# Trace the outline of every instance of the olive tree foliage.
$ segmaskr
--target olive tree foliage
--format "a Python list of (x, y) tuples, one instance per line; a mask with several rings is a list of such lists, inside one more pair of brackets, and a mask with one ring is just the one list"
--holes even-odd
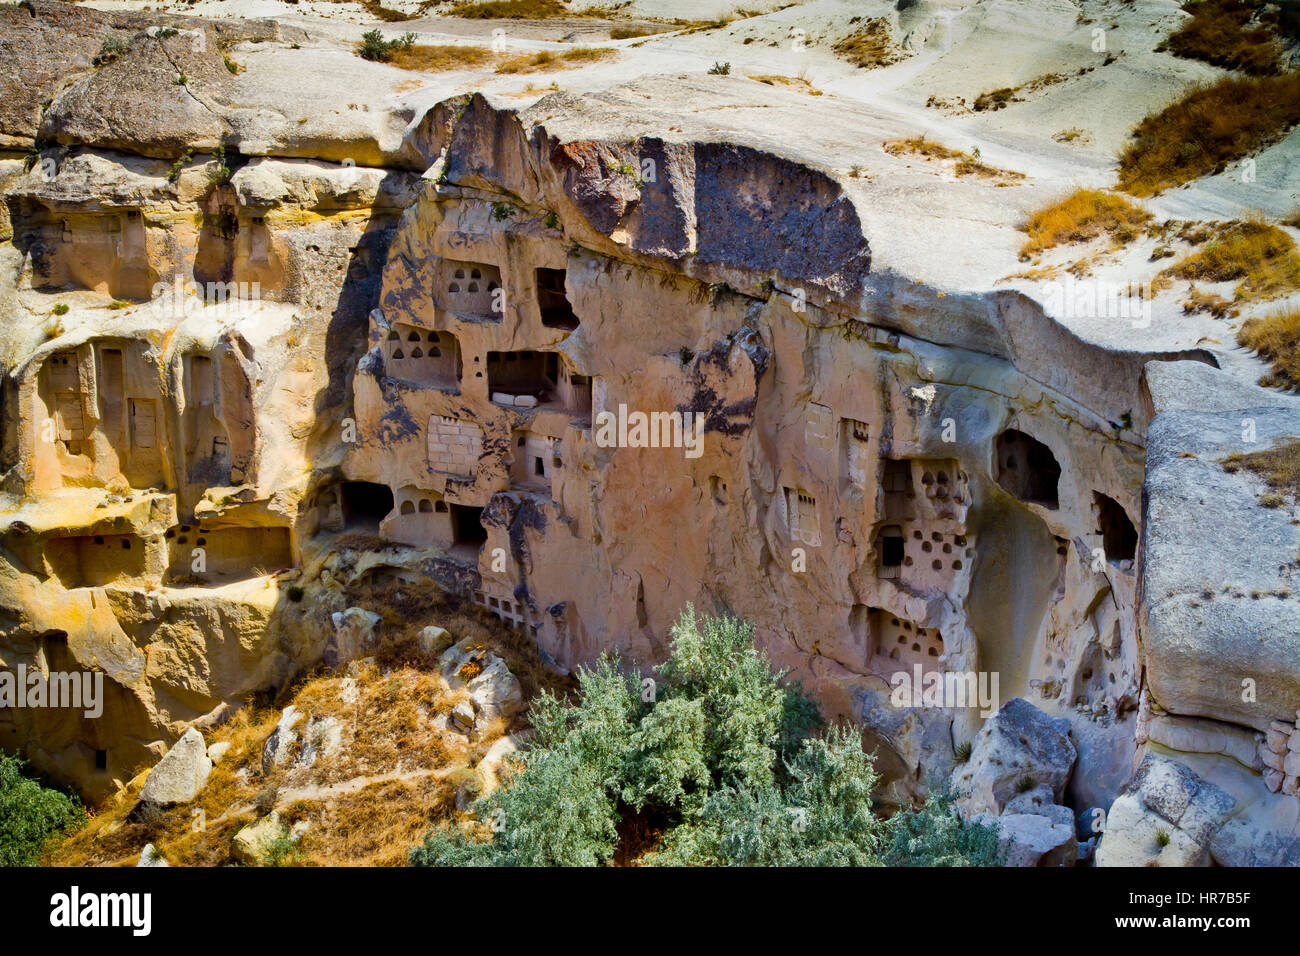
[(0, 867), (33, 866), (40, 862), (42, 852), (51, 842), (84, 822), (85, 814), (78, 800), (57, 790), (44, 787), (37, 781), (23, 774), (24, 761), (15, 756), (8, 756), (0, 751)]
[(871, 796), (879, 781), (855, 731), (834, 727), (817, 737), (823, 725), (814, 703), (795, 686), (786, 685), (754, 643), (753, 626), (728, 615), (700, 616), (689, 606), (672, 630), (672, 650), (653, 682), (607, 655), (578, 673), (578, 700), (575, 704), (544, 693), (531, 706), (532, 737), (507, 771), (502, 787), (473, 805), (473, 822), (437, 827), (410, 856), (415, 865), (583, 866), (609, 863), (619, 848), (620, 825), (640, 817), (660, 822), (662, 834), (652, 846), (636, 847), (641, 863), (660, 865), (878, 865), (904, 861), (911, 852), (935, 866), (994, 863), (947, 804), (904, 815), (906, 827), (874, 815)]

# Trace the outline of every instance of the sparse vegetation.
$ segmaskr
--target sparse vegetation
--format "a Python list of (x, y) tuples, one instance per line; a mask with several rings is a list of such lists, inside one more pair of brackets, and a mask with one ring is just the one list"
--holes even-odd
[(220, 145), (213, 156), (216, 166), (208, 172), (208, 181), (211, 188), (219, 186), (230, 179), (232, 172), (228, 164), (224, 145)]
[(889, 22), (885, 17), (869, 19), (856, 31), (833, 44), (832, 49), (835, 54), (860, 68), (872, 68), (888, 66), (900, 61), (908, 56), (894, 42), (889, 30)]
[(1267, 496), (1273, 501), (1265, 506), (1279, 507), (1285, 498), (1300, 502), (1300, 438), (1287, 437), (1278, 440), (1271, 448), (1251, 453), (1234, 453), (1223, 459), (1220, 463), (1225, 472), (1234, 473), (1244, 469), (1258, 475), (1272, 491), (1261, 497), (1261, 504)]
[(1266, 5), (1250, 0), (1194, 0), (1182, 8), (1192, 15), (1178, 31), (1167, 37), (1167, 49), (1174, 55), (1256, 75), (1277, 73), (1279, 50), (1271, 24), (1276, 22), (1276, 18), (1260, 17)]
[(463, 2), (455, 4), (445, 15), (455, 17), (474, 19), (548, 19), (575, 15), (559, 0), (489, 0), (489, 2)]
[(52, 311), (55, 316), (61, 316), (66, 315), (69, 311), (69, 306), (65, 303), (59, 303), (54, 306)]
[(1274, 143), (1300, 121), (1300, 73), (1263, 77), (1226, 77), (1211, 85), (1199, 87), (1166, 108), (1143, 119), (1133, 130), (1131, 142), (1120, 155), (1119, 188), (1136, 196), (1149, 196), (1209, 174), (1221, 172), (1230, 164)]
[(1005, 87), (979, 94), (972, 105), (974, 111), (995, 111), (1006, 107), (1009, 103), (1022, 101), (1019, 93), (1031, 93), (1067, 80), (1067, 75), (1050, 72), (1017, 87)]
[(24, 763), (19, 757), (6, 755), (0, 750), (0, 867), (29, 866), (37, 865), (52, 842), (84, 822), (85, 815), (78, 800), (57, 790), (44, 787), (37, 781), (22, 774)]
[(971, 107), (976, 111), (995, 111), (1001, 109), (1014, 100), (1015, 88), (1001, 88), (979, 94)]
[(495, 72), (505, 74), (520, 74), (537, 72), (580, 64), (595, 62), (614, 55), (616, 51), (610, 48), (577, 48), (569, 50), (557, 51), (545, 50), (509, 59), (499, 65)]
[(1157, 829), (1155, 836), (1155, 839), (1158, 846), (1162, 848), (1166, 847), (1170, 842), (1170, 835), (1165, 829)]
[(434, 73), (462, 69), (472, 69), (484, 66), (492, 61), (495, 56), (491, 50), (484, 47), (461, 45), (413, 45), (393, 50), (387, 61), (393, 66), (413, 71)]
[(393, 39), (385, 39), (381, 31), (376, 29), (367, 32), (362, 35), (362, 40), (357, 49), (358, 55), (367, 60), (378, 62), (390, 62), (398, 52), (409, 50), (413, 45), (418, 35), (409, 32)]
[(1020, 253), (1020, 259), (1025, 260), (1036, 254), (1064, 243), (1086, 242), (1108, 233), (1117, 243), (1131, 241), (1143, 225), (1152, 218), (1151, 214), (1118, 195), (1096, 190), (1080, 189), (1035, 213), (1018, 227), (1029, 236)]
[(731, 617), (698, 617), (689, 607), (673, 629), (672, 654), (659, 670), (655, 696), (647, 703), (640, 672), (620, 669), (609, 655), (579, 674), (580, 701), (574, 704), (546, 694), (534, 702), (530, 720), (536, 733), (500, 789), (475, 804), (469, 823), (433, 829), (411, 858), (416, 865), (872, 865), (923, 862), (933, 865), (995, 864), (997, 836), (991, 829), (962, 824), (944, 795), (887, 823), (872, 812), (871, 796), (878, 779), (852, 728), (835, 728), (814, 737), (820, 722), (815, 706), (796, 687), (784, 686), (753, 642), (753, 627)]
[(712, 75), (729, 75), (731, 68), (730, 62), (715, 62), (707, 72)]
[(928, 160), (954, 160), (954, 175), (961, 176), (974, 175), (979, 177), (998, 180), (998, 185), (1009, 185), (1024, 179), (1023, 174), (990, 166), (982, 162), (978, 152), (971, 154), (949, 148), (921, 137), (915, 137), (910, 139), (890, 141), (883, 144), (884, 150), (891, 155), (898, 156), (906, 154), (918, 155)]
[(1240, 345), (1255, 351), (1271, 365), (1271, 373), (1260, 380), (1262, 384), (1268, 386), (1281, 386), (1300, 390), (1300, 307), (1293, 307), (1247, 320), (1237, 332), (1237, 340)]
[(655, 27), (643, 25), (635, 26), (618, 26), (611, 28), (610, 35), (611, 40), (631, 39), (645, 37), (673, 29), (667, 26)]
[(1200, 249), (1161, 272), (1160, 278), (1186, 279), (1196, 282), (1237, 282), (1234, 295), (1237, 302), (1245, 302), (1272, 299), (1300, 289), (1300, 259), (1295, 242), (1285, 231), (1267, 222), (1260, 215), (1244, 220), (1223, 224), (1217, 235)]
[(94, 59), (94, 64), (100, 66), (106, 65), (113, 62), (127, 52), (128, 44), (115, 34), (109, 34), (103, 40), (98, 54)]
[[(228, 864), (234, 833), (274, 808), (286, 824), (308, 821), (308, 831), (279, 864), (330, 865), (403, 865), (432, 822), (447, 820), (455, 813), (456, 789), (450, 777), (465, 777), (503, 733), (519, 730), (499, 720), (481, 722), (472, 742), (439, 727), (456, 704), (469, 699), (465, 688), (451, 691), (416, 642), (422, 626), (434, 622), (502, 657), (529, 698), (543, 691), (564, 696), (572, 683), (547, 667), (530, 637), (509, 630), (496, 619), (448, 602), (439, 586), (417, 582), (363, 578), (348, 585), (337, 607), (362, 606), (384, 612), (373, 662), (355, 662), (347, 673), (307, 673), (277, 695), (261, 695), (244, 703), (229, 720), (207, 734), (207, 742), (231, 744), (193, 804), (159, 809), (148, 818), (136, 809), (143, 776), (136, 776), (121, 795), (102, 805), (88, 825), (60, 843), (50, 862), (68, 866), (131, 864), (145, 842), (152, 842), (174, 866)], [(314, 718), (337, 718), (343, 725), (343, 747), (305, 771), (286, 764), (262, 773), (262, 748), (288, 703)], [(286, 616), (316, 613), (307, 601), (285, 607)], [(203, 812), (207, 828), (194, 833), (192, 811)]]
[(176, 182), (184, 166), (192, 160), (194, 151), (191, 147), (183, 154), (175, 160), (168, 174), (168, 182)]

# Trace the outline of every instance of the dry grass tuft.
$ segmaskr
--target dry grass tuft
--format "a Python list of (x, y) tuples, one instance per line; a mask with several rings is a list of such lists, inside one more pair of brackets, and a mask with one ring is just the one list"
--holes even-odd
[(1237, 340), (1240, 345), (1255, 351), (1271, 364), (1271, 374), (1262, 378), (1260, 384), (1267, 386), (1281, 386), (1293, 389), (1300, 389), (1300, 308), (1294, 307), (1267, 315), (1247, 320), (1238, 331)]
[(1086, 242), (1107, 233), (1120, 245), (1136, 238), (1139, 230), (1152, 218), (1151, 214), (1114, 194), (1096, 190), (1080, 189), (1034, 214), (1019, 228), (1029, 236), (1021, 251), (1020, 258), (1027, 261), (1032, 255), (1064, 243)]
[[(544, 689), (565, 697), (573, 693), (575, 682), (546, 668), (534, 641), (474, 607), (463, 607), (429, 579), (400, 580), (384, 576), (383, 569), (349, 583), (339, 598), (343, 605), (372, 608), (385, 619), (372, 661), (353, 663), (348, 674), (320, 671), (300, 676), (271, 700), (269, 694), (240, 708), (229, 721), (205, 734), (209, 744), (224, 740), (232, 743), (194, 805), (163, 809), (139, 807), (140, 776), (121, 797), (99, 807), (88, 825), (64, 843), (52, 861), (59, 865), (132, 865), (144, 844), (152, 842), (173, 865), (225, 865), (231, 863), (231, 843), (237, 831), (274, 807), (288, 823), (306, 820), (311, 824), (299, 847), (282, 862), (306, 865), (400, 865), (430, 826), (455, 814), (456, 780), (472, 776), (472, 769), (500, 736), (523, 729), (525, 719), (483, 721), (471, 740), (441, 728), (442, 718), (469, 695), (464, 686), (452, 692), (436, 669), (435, 659), (420, 652), (415, 638), (424, 626), (435, 623), (448, 629), (454, 640), (471, 639), (501, 656), (519, 680), (526, 700)], [(291, 704), (305, 716), (296, 729), (303, 731), (307, 718), (336, 718), (342, 727), (342, 748), (305, 769), (290, 763), (262, 772), (262, 750), (285, 706)], [(204, 824), (196, 830), (196, 807)]]
[(426, 72), (443, 72), (461, 69), (472, 69), (481, 67), (491, 62), (496, 57), (491, 50), (483, 47), (447, 45), (417, 45), (409, 48), (395, 51), (389, 61), (390, 65), (413, 71)]
[(1238, 303), (1276, 298), (1300, 289), (1300, 258), (1294, 240), (1283, 230), (1256, 216), (1246, 220), (1224, 224), (1217, 237), (1205, 243), (1204, 247), (1160, 273), (1159, 278), (1172, 278), (1211, 283), (1237, 281), (1234, 297)]
[(1201, 0), (1184, 5), (1184, 10), (1192, 15), (1181, 29), (1167, 38), (1168, 51), (1179, 57), (1198, 60), (1228, 69), (1238, 70), (1255, 75), (1268, 75), (1278, 72), (1279, 49), (1269, 24), (1255, 17), (1262, 5), (1246, 0)]
[(617, 26), (610, 29), (610, 40), (619, 40), (646, 37), (660, 33), (672, 31), (674, 27), (667, 25), (637, 25), (633, 26)]
[(834, 53), (860, 68), (874, 68), (892, 65), (906, 58), (908, 54), (902, 51), (892, 39), (887, 18), (882, 17), (869, 20), (855, 32), (836, 42), (832, 48)]
[(906, 154), (918, 155), (928, 160), (954, 160), (954, 173), (958, 176), (972, 175), (997, 180), (999, 185), (1010, 185), (1025, 178), (1023, 174), (990, 166), (981, 162), (977, 151), (975, 155), (952, 149), (927, 140), (923, 137), (915, 137), (910, 139), (890, 141), (883, 144), (884, 150), (891, 155), (898, 156)]
[(771, 86), (780, 86), (785, 87), (814, 96), (823, 95), (821, 91), (815, 88), (806, 78), (777, 74), (758, 74), (748, 76), (749, 79)]
[(525, 74), (595, 62), (616, 54), (615, 50), (608, 48), (578, 48), (560, 52), (547, 50), (508, 59), (496, 68), (496, 73), (507, 74)]
[(556, 0), (489, 0), (489, 2), (459, 2), (444, 14), (448, 16), (472, 19), (546, 19), (568, 17), (576, 15), (568, 7)]
[(1149, 196), (1209, 174), (1221, 172), (1227, 165), (1274, 143), (1300, 121), (1300, 73), (1277, 76), (1246, 78), (1227, 76), (1212, 85), (1198, 87), (1181, 99), (1142, 120), (1132, 132), (1132, 141), (1120, 154), (1119, 188), (1136, 196)]
[(1288, 497), (1295, 501), (1300, 501), (1300, 438), (1288, 437), (1280, 439), (1271, 449), (1246, 454), (1235, 453), (1221, 460), (1220, 464), (1226, 472), (1235, 473), (1243, 468), (1260, 476), (1273, 491), (1260, 497), (1260, 502), (1267, 507), (1280, 507)]

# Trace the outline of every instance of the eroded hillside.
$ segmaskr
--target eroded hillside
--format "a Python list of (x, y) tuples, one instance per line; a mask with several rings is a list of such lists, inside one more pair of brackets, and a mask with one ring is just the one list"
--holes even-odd
[[(1297, 773), (1288, 765), (1297, 697), (1294, 490), (1261, 504), (1256, 472), (1220, 463), (1300, 435), (1295, 398), (1254, 384), (1266, 366), (1232, 341), (1240, 322), (1295, 304), (1295, 130), (1253, 144), (1251, 181), (1220, 171), (1103, 222), (1026, 235), (1025, 221), (1080, 186), (1109, 189), (1127, 129), (1181, 89), (1236, 68), (1156, 49), (1189, 16), (1171, 3), (878, 3), (878, 21), (826, 0), (709, 24), (634, 5), (617, 17), (511, 23), (429, 16), (411, 20), (410, 69), (356, 55), (366, 13), (348, 4), (244, 21), (206, 0), (185, 16), (34, 2), (0, 10), (11, 66), (0, 69), (4, 230), (0, 663), (46, 673), (90, 668), (106, 676), (102, 718), (49, 709), (0, 709), (0, 745), (116, 810), (69, 850), (77, 861), (124, 862), (150, 825), (178, 862), (220, 862), (232, 830), (278, 807), (269, 783), (311, 806), (293, 787), (411, 785), (412, 767), (441, 781), (409, 807), (418, 821), (457, 802), (449, 775), (472, 771), (524, 718), (472, 710), (456, 748), (442, 738), (457, 689), (414, 636), (424, 625), (446, 625), (450, 642), (508, 633), (530, 692), (611, 651), (652, 666), (684, 605), (727, 610), (751, 622), (769, 657), (877, 753), (881, 807), (902, 808), (948, 777), (969, 783), (989, 767), (992, 713), (1021, 697), (1074, 752), (1050, 799), (1086, 822), (1095, 808), (1120, 813), (1111, 859), (1241, 863), (1293, 860)], [(330, 776), (233, 780), (258, 761), (292, 691), (311, 721), (338, 719), (339, 682), (363, 677), (408, 711), (410, 743)], [(230, 827), (181, 847), (179, 817), (124, 822), (151, 767), (194, 725), (230, 744), (199, 807)], [(898, 700), (898, 676), (997, 675), (980, 705)], [(1165, 772), (1210, 804), (1213, 826), (1183, 829), (1141, 796)], [(1238, 275), (1203, 263), (1241, 234), (1272, 241), (1268, 275)], [(389, 616), (395, 588), (433, 596)], [(1177, 830), (1173, 848), (1146, 845), (1154, 828)], [(1278, 40), (1276, 75), (1287, 76), (1292, 48)], [(1065, 125), (1085, 101), (1094, 126)], [(241, 702), (280, 694), (271, 712)]]

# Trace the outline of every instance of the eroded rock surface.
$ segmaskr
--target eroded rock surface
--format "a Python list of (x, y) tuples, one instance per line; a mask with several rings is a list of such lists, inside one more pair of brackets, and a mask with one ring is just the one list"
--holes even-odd
[[(1296, 774), (1288, 770), (1300, 688), (1294, 507), (1262, 508), (1260, 480), (1221, 461), (1300, 434), (1296, 401), (1242, 382), (1257, 374), (1207, 320), (1158, 295), (1149, 327), (1050, 315), (1041, 283), (1020, 274), (1018, 221), (1089, 167), (1053, 147), (1012, 147), (998, 116), (965, 117), (998, 164), (1023, 173), (1001, 184), (947, 174), (883, 144), (932, 132), (953, 107), (876, 108), (854, 67), (834, 64), (827, 91), (686, 69), (703, 38), (662, 38), (676, 58), (666, 76), (655, 47), (620, 46), (615, 62), (569, 73), (562, 90), (490, 73), (418, 74), (363, 60), (336, 34), (309, 26), (107, 11), (36, 1), (0, 10), (0, 285), (3, 434), (0, 438), (0, 665), (104, 673), (105, 717), (91, 728), (56, 710), (0, 713), (0, 744), (99, 798), (140, 767), (200, 748), (197, 730), (318, 663), (357, 667), (383, 640), (386, 608), (350, 604), (350, 587), (421, 580), (527, 636), (555, 670), (571, 671), (609, 650), (652, 664), (682, 606), (725, 607), (755, 623), (760, 644), (836, 718), (858, 724), (886, 780), (879, 799), (901, 806), (943, 778), (968, 791), (968, 811), (996, 815), (1017, 864), (1068, 865), (1078, 852), (1077, 815), (1109, 809), (1098, 861), (1295, 862)], [(1115, 85), (1090, 81), (1076, 6), (969, 2), (958, 18), (929, 3), (884, 11), (900, 61), (917, 55), (916, 90), (955, 103), (959, 59), (1031, 31), (1081, 78), (1044, 94), (1068, 103), (1085, 82), (1106, 102), (1095, 136), (1112, 151), (1135, 119), (1133, 76), (1157, 99), (1179, 85), (1153, 58), (1151, 28), (1124, 10)], [(417, 641), (464, 699), (444, 719), (463, 734), (520, 711), (523, 690), (501, 660), (431, 625)], [(329, 721), (287, 712), (262, 754), (269, 767), (303, 769), (342, 744)], [(740, 63), (743, 30), (789, 31), (806, 12), (792, 7), (727, 28)], [(1272, 202), (1293, 188), (1282, 171), (1249, 198)], [(851, 26), (819, 7), (819, 29), (844, 36)], [(505, 745), (484, 756), (480, 775), (492, 786)], [(1144, 249), (1113, 268), (1155, 270)]]

